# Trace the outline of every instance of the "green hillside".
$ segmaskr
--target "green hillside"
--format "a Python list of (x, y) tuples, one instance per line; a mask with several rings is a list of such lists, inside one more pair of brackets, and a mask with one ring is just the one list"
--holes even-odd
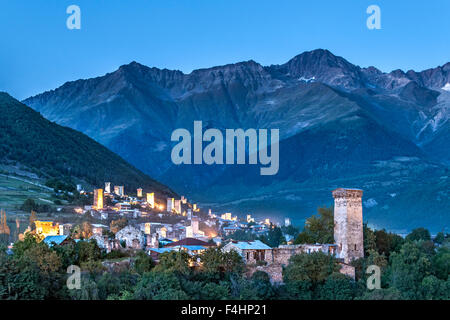
[(45, 119), (37, 112), (16, 100), (6, 93), (0, 91), (0, 164), (18, 166), (36, 174), (39, 178), (46, 179), (63, 177), (76, 180), (81, 180), (91, 185), (101, 187), (105, 181), (109, 181), (114, 185), (125, 185), (125, 191), (134, 190), (139, 187), (157, 192), (164, 195), (174, 194), (169, 188), (152, 179), (128, 163), (119, 156), (85, 135), (72, 129), (58, 125)]

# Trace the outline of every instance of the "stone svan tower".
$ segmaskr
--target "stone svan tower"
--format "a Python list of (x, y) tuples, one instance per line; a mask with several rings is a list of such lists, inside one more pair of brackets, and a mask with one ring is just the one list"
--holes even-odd
[(343, 258), (345, 263), (348, 263), (364, 256), (363, 239), (363, 228), (362, 205), (362, 197), (363, 191), (359, 189), (338, 188), (332, 192), (334, 200), (334, 237), (335, 243), (338, 247), (338, 257)]

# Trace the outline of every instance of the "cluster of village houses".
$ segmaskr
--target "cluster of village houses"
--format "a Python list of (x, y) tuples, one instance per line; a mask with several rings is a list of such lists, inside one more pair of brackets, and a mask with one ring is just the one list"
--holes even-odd
[[(287, 244), (272, 248), (260, 241), (232, 241), (232, 234), (238, 230), (243, 230), (259, 235), (265, 234), (273, 225), (268, 218), (258, 222), (248, 214), (245, 219), (240, 219), (230, 213), (216, 215), (209, 209), (208, 213), (201, 214), (197, 205), (189, 203), (185, 197), (179, 199), (167, 198), (165, 204), (155, 202), (155, 193), (143, 193), (142, 189), (137, 189), (137, 197), (130, 197), (125, 195), (123, 186), (115, 186), (111, 193), (110, 183), (105, 183), (105, 190), (95, 188), (93, 205), (75, 209), (78, 214), (89, 214), (100, 220), (109, 220), (127, 216), (128, 225), (119, 230), (112, 239), (104, 232), (109, 230), (109, 226), (102, 224), (92, 224), (92, 238), (96, 241), (99, 247), (109, 252), (116, 250), (145, 250), (157, 263), (162, 253), (182, 250), (195, 257), (210, 247), (220, 246), (224, 252), (234, 250), (240, 254), (244, 261), (253, 271), (260, 270), (268, 272), (274, 282), (282, 281), (282, 267), (287, 265), (290, 257), (299, 253), (323, 252), (337, 257), (341, 262), (341, 272), (354, 277), (354, 268), (349, 265), (352, 260), (363, 256), (361, 190), (340, 188), (333, 191), (335, 202), (335, 244), (292, 244), (293, 239), (286, 235)], [(69, 236), (73, 226), (69, 224), (56, 224), (51, 221), (35, 221), (36, 232), (44, 238), (44, 242), (50, 245), (63, 245), (71, 240)], [(151, 222), (142, 222), (142, 217), (147, 217), (151, 220), (152, 213), (161, 219), (168, 216), (177, 216), (176, 223)], [(109, 197), (113, 205), (105, 206), (105, 197)], [(290, 225), (290, 219), (285, 218), (285, 226)]]

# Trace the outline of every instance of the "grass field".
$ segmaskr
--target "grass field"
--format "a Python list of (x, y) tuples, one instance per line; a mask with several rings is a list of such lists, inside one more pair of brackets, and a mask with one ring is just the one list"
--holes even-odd
[(30, 198), (39, 203), (43, 203), (52, 204), (54, 199), (52, 196), (52, 191), (45, 187), (40, 185), (38, 181), (26, 180), (22, 178), (11, 176), (0, 175), (0, 208), (7, 210), (16, 210), (26, 199)]
[[(27, 177), (9, 176), (0, 173), (0, 209), (5, 209), (7, 216), (7, 222), (11, 232), (9, 238), (6, 242), (10, 243), (16, 241), (19, 233), (22, 233), (27, 227), (29, 223), (30, 212), (24, 212), (19, 209), (25, 200), (29, 198), (41, 204), (53, 204), (55, 199), (53, 196), (53, 190), (43, 186), (41, 181)], [(37, 216), (38, 219), (46, 220), (51, 219), (48, 213), (38, 213)], [(18, 219), (20, 223), (20, 231), (16, 230), (16, 219)]]

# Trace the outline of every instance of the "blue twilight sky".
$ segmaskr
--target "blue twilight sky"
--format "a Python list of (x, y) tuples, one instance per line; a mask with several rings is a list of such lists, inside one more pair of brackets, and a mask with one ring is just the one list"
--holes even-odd
[[(264, 65), (283, 63), (301, 52), (318, 48), (325, 48), (357, 65), (364, 66), (374, 65), (384, 71), (390, 71), (396, 68), (421, 70), (450, 62), (450, 0), (444, 0), (316, 0), (312, 1), (294, 0), (63, 0), (0, 0), (0, 91), (6, 91), (20, 99), (60, 86), (66, 81), (102, 75), (134, 60), (146, 65), (179, 70), (188, 73), (195, 69), (252, 59)], [(81, 9), (81, 30), (70, 30), (66, 28), (66, 7), (76, 3)], [(366, 26), (366, 7), (376, 3), (381, 9), (381, 30), (369, 30)]]

